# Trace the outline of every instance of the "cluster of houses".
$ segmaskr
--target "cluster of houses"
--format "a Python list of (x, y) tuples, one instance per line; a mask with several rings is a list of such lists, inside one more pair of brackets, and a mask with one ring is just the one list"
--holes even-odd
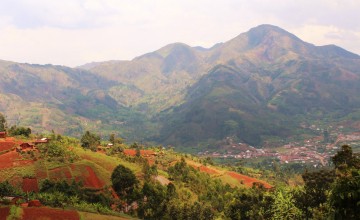
[[(258, 149), (242, 143), (236, 143), (229, 138), (223, 146), (219, 147), (220, 151), (210, 152), (212, 151), (199, 152), (199, 156), (207, 156), (217, 158), (226, 158), (247, 159), (264, 157), (267, 158), (277, 158), (282, 163), (292, 163), (311, 164), (315, 166), (320, 165), (325, 166), (331, 158), (339, 150), (341, 145), (348, 144), (352, 146), (354, 151), (360, 151), (360, 132), (353, 132), (346, 134), (343, 133), (338, 129), (331, 133), (332, 142), (325, 142), (323, 135), (316, 136), (309, 139), (297, 142), (290, 142), (282, 146), (271, 148), (272, 147)], [(312, 129), (321, 130), (313, 125)]]
[(7, 133), (4, 131), (2, 132), (0, 132), (0, 139), (3, 139), (3, 142), (9, 142), (13, 143), (18, 147), (15, 148), (17, 152), (29, 151), (33, 151), (37, 149), (36, 145), (37, 146), (39, 144), (48, 143), (49, 141), (49, 139), (47, 138), (43, 138), (34, 140), (29, 142), (15, 141), (15, 139), (11, 137), (7, 137)]
[(16, 151), (19, 152), (26, 151), (24, 152), (28, 151), (32, 151), (37, 150), (37, 147), (35, 147), (39, 144), (48, 143), (49, 139), (45, 138), (41, 138), (43, 139), (38, 139), (31, 142), (23, 142), (19, 143), (19, 145), (20, 146), (16, 147)]

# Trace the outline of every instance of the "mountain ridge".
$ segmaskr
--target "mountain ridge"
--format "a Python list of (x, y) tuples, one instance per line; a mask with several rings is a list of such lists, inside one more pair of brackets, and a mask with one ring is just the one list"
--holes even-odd
[[(116, 61), (94, 62), (75, 68), (47, 65), (34, 65), (0, 62), (0, 66), (3, 76), (0, 81), (2, 95), (8, 100), (17, 100), (12, 95), (22, 97), (22, 104), (12, 108), (22, 108), (31, 96), (37, 105), (49, 105), (65, 114), (77, 118), (72, 126), (78, 133), (85, 129), (107, 127), (107, 133), (120, 129), (127, 138), (137, 136), (144, 140), (150, 140), (165, 144), (180, 145), (197, 145), (201, 143), (214, 143), (228, 136), (234, 136), (240, 140), (260, 146), (265, 136), (274, 136), (285, 137), (298, 132), (300, 123), (311, 120), (319, 120), (323, 117), (330, 121), (335, 121), (351, 113), (356, 113), (360, 107), (360, 99), (356, 97), (360, 92), (360, 56), (333, 45), (317, 46), (303, 41), (299, 38), (283, 29), (272, 25), (260, 25), (225, 42), (216, 44), (209, 48), (194, 47), (181, 43), (174, 43), (127, 61)], [(0, 109), (6, 113), (9, 109), (4, 103)], [(28, 113), (33, 108), (28, 104)], [(84, 125), (91, 122), (91, 126)], [(125, 119), (130, 116), (130, 120)]]

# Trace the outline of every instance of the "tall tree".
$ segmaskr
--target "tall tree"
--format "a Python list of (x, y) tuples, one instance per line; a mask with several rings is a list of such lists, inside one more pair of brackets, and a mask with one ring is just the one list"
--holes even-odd
[(125, 200), (128, 202), (130, 202), (132, 198), (132, 194), (133, 194), (138, 182), (135, 175), (134, 174), (130, 169), (122, 165), (118, 165), (114, 170), (112, 173), (111, 178), (113, 188), (117, 194), (120, 198)]
[(83, 136), (82, 135), (81, 142), (81, 146), (86, 149), (91, 149), (92, 151), (96, 151), (97, 147), (100, 143), (100, 138), (99, 136), (88, 131), (87, 130)]
[(109, 142), (113, 144), (114, 145), (121, 144), (123, 143), (123, 139), (120, 137), (116, 137), (115, 134), (111, 133), (113, 134), (110, 134), (109, 138)]
[(335, 174), (334, 170), (324, 170), (309, 172), (307, 170), (301, 175), (305, 183), (303, 191), (298, 191), (294, 196), (296, 203), (297, 207), (303, 210), (304, 214), (307, 219), (312, 216), (312, 212), (309, 210), (318, 208), (324, 204), (325, 204), (328, 198), (329, 192), (331, 188), (331, 184), (333, 183), (335, 178)]
[(6, 121), (5, 117), (1, 112), (0, 115), (0, 132), (7, 130), (6, 129)]
[(341, 150), (332, 158), (336, 171), (336, 180), (332, 190), (330, 201), (333, 206), (335, 210), (335, 219), (360, 219), (360, 178), (360, 155), (353, 154), (350, 146), (344, 145)]
[(291, 193), (287, 192), (283, 192), (280, 190), (278, 190), (275, 195), (274, 203), (272, 204), (271, 209), (273, 214), (272, 219), (281, 219), (285, 220), (302, 219), (302, 215), (301, 210), (296, 207), (294, 202), (295, 202)]
[(334, 163), (336, 169), (343, 169), (354, 167), (359, 169), (360, 168), (359, 164), (359, 158), (354, 155), (353, 154), (352, 148), (348, 145), (344, 145), (340, 148), (342, 149), (332, 158), (332, 162)]

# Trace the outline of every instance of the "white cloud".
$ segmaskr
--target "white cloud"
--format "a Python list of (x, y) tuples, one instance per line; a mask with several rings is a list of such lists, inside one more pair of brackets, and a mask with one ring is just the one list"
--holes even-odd
[(309, 25), (305, 25), (301, 27), (288, 30), (300, 37), (305, 41), (310, 42), (314, 44), (319, 46), (333, 44), (339, 46), (356, 53), (360, 54), (360, 30), (359, 32), (343, 29), (333, 26)]
[(184, 0), (180, 1), (172, 0), (65, 0), (58, 1), (53, 0), (2, 0), (0, 4), (0, 59), (34, 63), (50, 63), (74, 66), (88, 62), (115, 59), (130, 59), (141, 54), (155, 50), (169, 43), (182, 42), (195, 46), (197, 45), (209, 47), (218, 42), (226, 41), (255, 26), (265, 23), (273, 24), (289, 30), (304, 40), (317, 45), (336, 44), (354, 52), (360, 53), (360, 41), (359, 37), (360, 29), (359, 17), (360, 1), (350, 0), (306, 0), (302, 1), (288, 0), (255, 0), (251, 1), (239, 0)]

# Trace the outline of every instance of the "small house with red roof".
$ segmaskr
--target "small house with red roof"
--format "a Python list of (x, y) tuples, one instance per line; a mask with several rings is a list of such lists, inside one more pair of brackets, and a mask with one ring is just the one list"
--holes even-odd
[(20, 146), (22, 150), (34, 149), (34, 145), (33, 145), (29, 143), (23, 142), (25, 143), (21, 143)]
[(1, 131), (3, 132), (0, 132), (0, 138), (6, 138), (7, 133), (5, 131)]

